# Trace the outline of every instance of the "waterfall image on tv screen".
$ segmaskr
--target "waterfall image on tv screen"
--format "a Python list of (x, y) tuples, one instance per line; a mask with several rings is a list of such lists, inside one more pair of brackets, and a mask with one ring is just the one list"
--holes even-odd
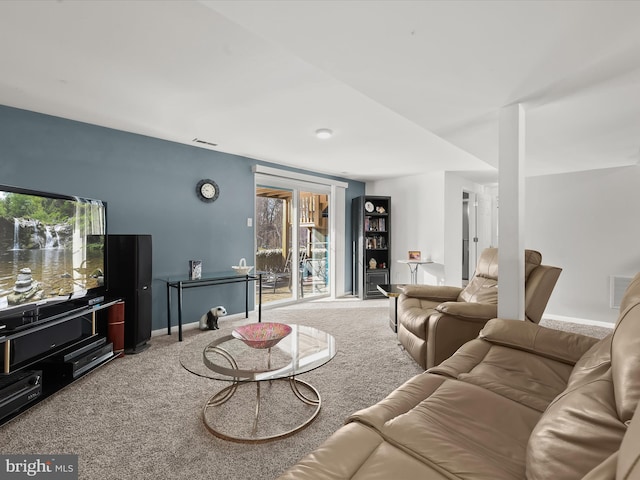
[(0, 187), (0, 311), (33, 304), (43, 304), (49, 301), (70, 299), (86, 295), (88, 290), (103, 286), (104, 282), (105, 225), (106, 221), (105, 206), (101, 201), (74, 197), (66, 197), (37, 193), (25, 193)]

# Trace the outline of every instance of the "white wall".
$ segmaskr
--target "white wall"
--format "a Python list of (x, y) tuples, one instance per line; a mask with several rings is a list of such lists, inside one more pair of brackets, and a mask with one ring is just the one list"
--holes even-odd
[[(637, 215), (640, 202), (640, 166), (526, 178), (525, 186), (525, 248), (540, 250), (544, 263), (564, 268), (545, 312), (546, 317), (578, 319), (614, 323), (619, 312), (609, 307), (609, 275), (633, 276), (640, 271), (640, 222)], [(409, 268), (395, 262), (406, 257), (408, 250), (420, 250), (424, 256), (431, 256), (436, 264), (420, 267), (418, 283), (460, 285), (461, 274), (462, 190), (477, 191), (495, 197), (496, 189), (475, 184), (454, 173), (435, 173), (366, 183), (366, 193), (370, 195), (388, 195), (392, 197), (393, 230), (392, 235), (392, 283), (409, 283)], [(488, 244), (496, 245), (497, 239), (491, 238)], [(497, 230), (494, 223), (492, 233)]]
[(543, 263), (558, 266), (563, 269), (544, 316), (556, 316), (608, 322), (615, 322), (619, 310), (609, 308), (609, 275), (634, 276), (640, 269), (640, 224), (638, 210), (640, 203), (640, 166), (633, 166), (549, 176), (531, 177), (526, 180), (525, 225), (525, 247), (539, 250), (543, 257)]
[[(423, 258), (430, 258), (441, 265), (444, 261), (444, 237), (443, 233), (444, 217), (444, 172), (394, 178), (366, 183), (366, 195), (391, 196), (392, 243), (391, 258), (391, 282), (396, 283), (410, 283), (410, 271), (408, 266), (396, 262), (401, 259), (407, 259), (409, 250), (420, 250)], [(422, 266), (419, 271), (418, 283), (439, 283), (438, 277), (442, 278), (442, 268), (435, 264), (428, 274)]]
[[(482, 193), (484, 188), (455, 173), (438, 172), (429, 174), (401, 177), (366, 183), (366, 195), (384, 195), (391, 196), (392, 214), (392, 272), (391, 282), (396, 283), (410, 283), (410, 267), (396, 263), (400, 259), (406, 259), (409, 250), (420, 250), (424, 259), (431, 259), (435, 263), (419, 266), (418, 283), (431, 284), (462, 285), (462, 191)], [(480, 247), (490, 245), (489, 237)], [(475, 266), (475, 258), (471, 262)]]

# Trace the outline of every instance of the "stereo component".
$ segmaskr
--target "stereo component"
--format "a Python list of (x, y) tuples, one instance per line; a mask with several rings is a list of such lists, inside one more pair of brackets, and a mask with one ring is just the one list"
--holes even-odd
[(23, 370), (7, 376), (0, 376), (0, 421), (25, 406), (33, 402), (42, 395), (42, 370)]
[(112, 357), (113, 357), (113, 343), (107, 343), (87, 351), (77, 352), (68, 360), (64, 360), (65, 357), (56, 357), (48, 359), (42, 363), (43, 375), (47, 384), (52, 383), (58, 383), (75, 379), (92, 368), (99, 365)]

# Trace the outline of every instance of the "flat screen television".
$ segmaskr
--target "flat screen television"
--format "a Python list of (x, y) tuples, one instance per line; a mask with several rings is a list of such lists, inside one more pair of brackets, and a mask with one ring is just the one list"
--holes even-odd
[(81, 298), (104, 289), (105, 282), (106, 248), (106, 204), (99, 200), (30, 190), (16, 187), (0, 185), (0, 318), (14, 317), (37, 314), (40, 308)]

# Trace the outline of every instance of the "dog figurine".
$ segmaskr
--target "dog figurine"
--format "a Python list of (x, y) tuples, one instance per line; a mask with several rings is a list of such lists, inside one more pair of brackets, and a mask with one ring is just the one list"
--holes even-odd
[(218, 306), (212, 308), (204, 315), (200, 318), (199, 327), (200, 330), (207, 330), (209, 329), (214, 330), (219, 329), (218, 322), (218, 318), (227, 315), (226, 308), (222, 306)]

